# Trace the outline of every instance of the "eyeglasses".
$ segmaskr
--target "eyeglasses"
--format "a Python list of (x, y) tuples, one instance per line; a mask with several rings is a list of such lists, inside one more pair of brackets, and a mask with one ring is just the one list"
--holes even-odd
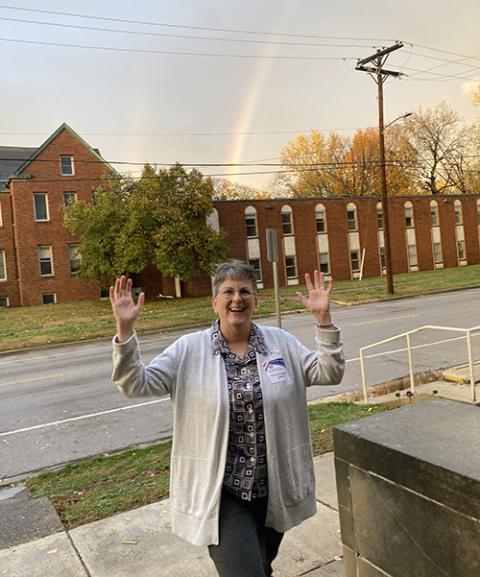
[(251, 297), (255, 295), (250, 289), (246, 288), (235, 289), (231, 288), (226, 288), (218, 292), (218, 294), (221, 298), (228, 299), (234, 298), (236, 291), (242, 299), (246, 299)]

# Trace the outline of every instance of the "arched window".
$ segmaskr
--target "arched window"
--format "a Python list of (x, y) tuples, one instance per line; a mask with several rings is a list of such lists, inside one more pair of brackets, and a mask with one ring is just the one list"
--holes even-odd
[(351, 231), (358, 231), (357, 212), (356, 205), (353, 203), (349, 203), (347, 206), (347, 210), (348, 230)]
[(281, 210), (282, 227), (282, 231), (284, 235), (293, 235), (293, 229), (292, 208), (288, 205), (284, 205)]
[(438, 227), (439, 225), (439, 214), (438, 205), (437, 201), (433, 200), (430, 203), (431, 224), (432, 227)]
[(477, 224), (480, 225), (480, 199), (478, 199), (476, 203), (477, 217)]
[(254, 206), (248, 206), (245, 210), (245, 221), (247, 236), (249, 238), (258, 236), (257, 221), (257, 212)]
[(459, 225), (463, 224), (463, 218), (462, 205), (461, 201), (457, 199), (454, 202), (455, 225)]
[(327, 232), (326, 210), (323, 204), (320, 203), (316, 205), (316, 227), (317, 233), (323, 233)]
[(378, 202), (376, 206), (377, 220), (377, 226), (379, 230), (383, 230), (384, 225), (383, 220), (383, 206), (381, 202)]
[(413, 206), (411, 202), (407, 201), (404, 205), (405, 213), (405, 222), (406, 228), (413, 228), (414, 226)]

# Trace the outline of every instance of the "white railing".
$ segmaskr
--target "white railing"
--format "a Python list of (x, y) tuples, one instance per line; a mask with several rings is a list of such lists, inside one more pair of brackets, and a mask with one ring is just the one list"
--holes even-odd
[[(364, 355), (365, 351), (402, 338), (406, 338), (410, 383), (410, 389), (413, 394), (415, 389), (411, 336), (412, 335), (423, 331), (430, 330), (451, 331), (464, 333), (467, 344), (467, 352), (472, 402), (476, 402), (476, 395), (474, 369), (472, 350), (472, 343), (471, 341), (472, 333), (480, 329), (480, 325), (466, 329), (460, 328), (430, 325), (426, 325), (377, 342), (363, 347), (359, 350), (364, 400), (366, 405), (368, 402), (368, 395), (365, 364), (365, 358), (370, 358)], [(378, 356), (383, 353), (377, 353), (371, 356)]]

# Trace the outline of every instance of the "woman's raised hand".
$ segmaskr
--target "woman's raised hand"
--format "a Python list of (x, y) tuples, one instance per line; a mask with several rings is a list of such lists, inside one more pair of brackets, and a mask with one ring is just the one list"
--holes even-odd
[(113, 313), (116, 321), (118, 342), (122, 343), (129, 339), (133, 334), (135, 322), (142, 311), (145, 296), (143, 292), (139, 294), (137, 302), (135, 304), (132, 294), (132, 280), (122, 275), (115, 280), (115, 285), (110, 287), (109, 291), (109, 295)]
[(308, 292), (308, 295), (304, 295), (303, 293), (297, 292), (297, 296), (307, 310), (313, 314), (318, 325), (323, 326), (327, 326), (331, 325), (330, 308), (330, 297), (333, 285), (333, 280), (330, 276), (329, 279), (325, 279), (323, 271), (314, 270), (314, 282), (313, 285), (309, 273), (305, 273), (305, 281)]

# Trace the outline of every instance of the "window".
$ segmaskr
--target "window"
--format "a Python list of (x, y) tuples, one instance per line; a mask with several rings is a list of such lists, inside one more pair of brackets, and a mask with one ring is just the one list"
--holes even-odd
[(38, 253), (40, 268), (40, 272), (41, 276), (53, 276), (53, 269), (52, 246), (38, 246)]
[(380, 246), (379, 255), (380, 253), (380, 258), (381, 268), (384, 269), (386, 268), (385, 252), (385, 248), (384, 246)]
[(411, 202), (407, 201), (404, 206), (405, 210), (405, 224), (406, 228), (412, 228), (414, 225), (413, 210), (413, 206)]
[(5, 307), (9, 307), (9, 301), (8, 297), (4, 296), (0, 296), (0, 308)]
[(480, 200), (477, 200), (477, 224), (480, 225)]
[(417, 260), (417, 256), (416, 245), (414, 244), (409, 244), (408, 247), (408, 259), (409, 265), (410, 267), (414, 267), (418, 264)]
[(7, 279), (6, 269), (5, 252), (4, 250), (0, 250), (0, 281), (6, 281)]
[(245, 209), (245, 223), (246, 227), (247, 237), (257, 237), (258, 235), (257, 228), (257, 224), (256, 209), (250, 206)]
[(440, 242), (434, 242), (433, 244), (434, 262), (435, 264), (439, 264), (443, 262), (442, 250)]
[(41, 192), (35, 192), (34, 195), (34, 201), (35, 221), (49, 221), (48, 198), (47, 193)]
[(74, 175), (74, 171), (73, 156), (65, 155), (61, 155), (60, 158), (60, 171), (62, 176), (70, 176)]
[(73, 245), (68, 245), (70, 268), (71, 274), (75, 274), (79, 271), (82, 261), (82, 257), (79, 251), (79, 245), (75, 245), (71, 244)]
[(360, 267), (359, 250), (355, 249), (350, 251), (351, 266), (352, 272), (358, 272), (360, 271)]
[(459, 200), (455, 200), (454, 204), (455, 224), (459, 225), (463, 224), (462, 205), (461, 201)]
[(290, 256), (285, 256), (285, 261), (286, 273), (287, 279), (297, 278), (296, 262), (296, 258), (294, 254)]
[(281, 212), (282, 227), (282, 231), (284, 235), (292, 235), (293, 233), (292, 210), (290, 206), (286, 205), (287, 206), (282, 207)]
[(0, 204), (0, 227), (4, 226), (3, 225), (2, 207), (2, 206), (1, 202)]
[(376, 207), (377, 217), (377, 224), (378, 230), (383, 230), (384, 226), (383, 219), (383, 208), (382, 203), (378, 202)]
[(320, 270), (320, 271), (326, 274), (329, 274), (329, 257), (328, 252), (322, 252), (319, 254)]
[(42, 296), (43, 304), (55, 304), (56, 302), (56, 293), (43, 293)]
[(319, 203), (316, 207), (316, 227), (317, 233), (325, 233), (327, 230), (326, 215), (326, 211), (324, 205), (320, 204)]
[(63, 194), (64, 202), (64, 206), (67, 207), (72, 204), (75, 204), (77, 200), (77, 193), (75, 192), (64, 192)]
[(347, 210), (348, 228), (349, 231), (354, 231), (358, 230), (356, 208), (355, 204), (351, 203), (350, 202), (347, 206)]
[(249, 264), (253, 267), (255, 274), (256, 279), (257, 283), (262, 281), (261, 271), (260, 260), (259, 258), (255, 258), (253, 259), (249, 259)]
[(461, 240), (459, 240), (458, 242), (457, 240), (458, 259), (461, 260), (465, 260), (466, 256), (465, 251), (465, 241)]
[(438, 205), (436, 201), (431, 201), (430, 204), (431, 224), (432, 227), (438, 227), (439, 225), (439, 218)]

